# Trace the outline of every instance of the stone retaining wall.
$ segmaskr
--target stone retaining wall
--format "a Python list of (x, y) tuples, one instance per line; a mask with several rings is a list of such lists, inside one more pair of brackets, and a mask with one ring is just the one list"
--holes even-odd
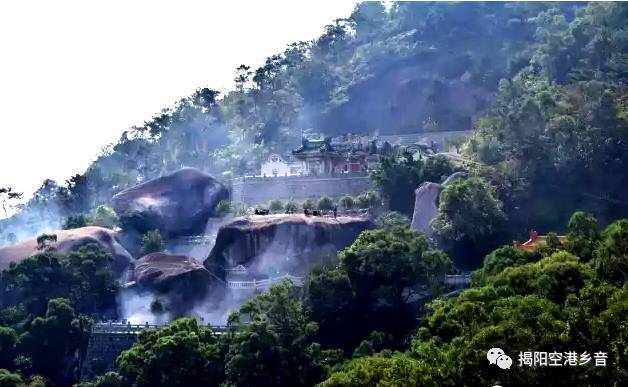
[(291, 199), (302, 200), (309, 198), (317, 198), (322, 196), (339, 197), (346, 194), (355, 196), (374, 187), (366, 174), (355, 174), (343, 176), (328, 176), (324, 177), (308, 176), (262, 177), (249, 177), (230, 180), (230, 188), (231, 200), (251, 205), (265, 203), (274, 199), (287, 200)]

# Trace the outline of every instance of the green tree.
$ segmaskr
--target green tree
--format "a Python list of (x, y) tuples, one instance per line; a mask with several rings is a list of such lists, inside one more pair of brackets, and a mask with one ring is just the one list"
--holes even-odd
[(194, 385), (213, 386), (219, 386), (223, 380), (223, 369), (218, 338), (208, 327), (200, 326), (194, 318), (182, 318), (163, 328), (142, 331), (137, 341), (130, 350), (124, 352), (118, 357), (119, 373), (124, 381), (123, 385), (144, 386), (190, 386)]
[(412, 214), (414, 202), (414, 191), (422, 182), (427, 181), (440, 182), (442, 177), (451, 174), (453, 171), (451, 166), (447, 159), (441, 156), (431, 157), (425, 161), (420, 158), (415, 160), (414, 156), (408, 152), (404, 152), (400, 157), (385, 157), (381, 160), (376, 169), (371, 172), (370, 177), (390, 203), (390, 209), (408, 215)]
[(0, 369), (0, 387), (23, 387), (24, 383), (22, 378), (20, 374), (15, 373), (11, 373), (11, 372), (5, 369)]
[(320, 210), (326, 211), (331, 210), (334, 208), (334, 203), (332, 199), (326, 196), (323, 196), (318, 200), (317, 207)]
[(294, 201), (291, 200), (287, 202), (285, 206), (285, 212), (289, 214), (292, 214), (298, 212), (299, 208), (298, 204)]
[(305, 209), (310, 210), (317, 208), (317, 204), (315, 200), (310, 198), (311, 199), (307, 199), (302, 203), (302, 207), (305, 211)]
[(523, 249), (515, 248), (511, 246), (504, 246), (493, 251), (485, 257), (484, 262), (482, 267), (472, 273), (472, 283), (476, 285), (483, 285), (486, 280), (486, 276), (493, 276), (500, 273), (507, 268), (512, 267), (516, 267), (540, 260), (541, 256), (537, 253), (528, 251)]
[(33, 372), (44, 375), (52, 380), (55, 385), (68, 385), (72, 383), (74, 378), (72, 366), (73, 357), (80, 348), (87, 343), (87, 339), (89, 335), (90, 323), (87, 319), (77, 316), (67, 299), (59, 298), (50, 300), (44, 317), (37, 317), (28, 324), (25, 332), (20, 337), (19, 342), (20, 352), (27, 354), (32, 360)]
[(29, 313), (40, 315), (45, 312), (49, 299), (57, 297), (68, 298), (73, 306), (80, 312), (102, 316), (110, 316), (115, 312), (116, 280), (111, 267), (113, 260), (111, 254), (107, 253), (100, 249), (98, 245), (88, 244), (69, 254), (62, 254), (47, 251), (28, 258), (3, 273), (2, 278), (3, 289), (10, 298)]
[(339, 199), (339, 203), (346, 209), (352, 209), (354, 206), (354, 198), (349, 195), (344, 195)]
[(410, 222), (409, 218), (404, 215), (394, 211), (390, 211), (381, 215), (377, 218), (375, 222), (377, 226), (385, 228), (406, 227), (410, 227)]
[(13, 365), (13, 360), (16, 354), (15, 349), (18, 337), (17, 333), (13, 329), (6, 327), (0, 326), (0, 368), (11, 368)]
[(216, 213), (221, 217), (226, 215), (233, 211), (233, 202), (232, 202), (228, 200), (222, 200), (217, 204), (216, 209)]
[(566, 249), (585, 261), (589, 261), (593, 256), (596, 245), (598, 242), (600, 237), (597, 225), (597, 220), (592, 216), (580, 211), (576, 211), (569, 220), (568, 226), (569, 232), (566, 239), (565, 244)]
[(74, 214), (69, 216), (65, 221), (62, 227), (65, 230), (74, 229), (78, 228), (85, 227), (91, 224), (92, 220), (90, 216), (86, 214), (80, 213), (78, 214)]
[(501, 201), (497, 198), (493, 188), (486, 182), (478, 178), (471, 178), (464, 180), (458, 180), (447, 185), (440, 195), (438, 214), (431, 224), (438, 238), (448, 241), (469, 241), (475, 246), (486, 249), (487, 243), (490, 247), (490, 239), (495, 237), (505, 219)]
[(601, 239), (595, 253), (595, 257), (591, 262), (601, 279), (619, 284), (625, 284), (628, 280), (628, 219), (621, 219), (611, 224), (603, 231)]
[(158, 315), (163, 314), (165, 310), (164, 306), (159, 299), (156, 298), (151, 301), (150, 305), (150, 309), (151, 313)]
[(142, 237), (142, 245), (141, 254), (144, 255), (157, 252), (163, 252), (165, 249), (165, 243), (163, 239), (159, 230), (152, 230), (146, 232)]
[(405, 354), (396, 354), (392, 356), (384, 356), (364, 357), (355, 359), (345, 364), (332, 374), (326, 381), (321, 384), (321, 387), (338, 387), (385, 386), (411, 387), (416, 386), (439, 386), (431, 377), (424, 364)]
[(330, 366), (337, 362), (340, 356), (339, 351), (322, 350), (320, 345), (313, 342), (317, 329), (316, 323), (309, 321), (303, 308), (296, 296), (295, 288), (287, 281), (271, 287), (269, 292), (260, 294), (254, 299), (245, 303), (229, 317), (229, 325), (236, 328), (224, 336), (229, 349), (225, 359), (225, 373), (228, 385), (243, 385), (272, 386), (278, 383), (293, 386), (309, 386), (317, 384), (327, 376)]
[(121, 376), (114, 372), (109, 372), (98, 376), (92, 381), (84, 382), (79, 383), (74, 386), (78, 387), (124, 387), (124, 380)]
[(118, 224), (118, 217), (113, 208), (107, 206), (101, 205), (96, 208), (93, 212), (91, 218), (91, 222), (87, 222), (93, 226), (97, 226), (112, 229)]
[(284, 207), (284, 205), (282, 201), (280, 200), (272, 200), (269, 204), (269, 210), (274, 213), (277, 213), (283, 211)]
[(391, 229), (381, 229), (362, 232), (352, 245), (340, 253), (338, 266), (312, 272), (308, 285), (307, 303), (313, 319), (319, 323), (321, 330), (319, 336), (323, 345), (339, 345), (347, 351), (352, 350), (365, 337), (374, 330), (391, 333), (398, 341), (407, 330), (413, 327), (415, 322), (415, 313), (409, 302), (414, 297), (420, 298), (434, 296), (440, 291), (445, 274), (453, 269), (452, 263), (444, 253), (430, 249), (426, 238), (407, 229), (398, 227)]
[(37, 240), (37, 249), (41, 251), (46, 251), (53, 247), (54, 243), (55, 245), (57, 241), (57, 235), (55, 234), (42, 234), (37, 237), (36, 242)]

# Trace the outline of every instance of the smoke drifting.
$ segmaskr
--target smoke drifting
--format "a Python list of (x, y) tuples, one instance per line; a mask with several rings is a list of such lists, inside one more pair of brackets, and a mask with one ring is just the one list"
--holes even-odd
[[(180, 288), (176, 285), (162, 293), (125, 289), (119, 294), (120, 317), (134, 323), (163, 323), (182, 316), (194, 316), (205, 324), (218, 325), (226, 324), (229, 314), (240, 307), (243, 302), (252, 298), (263, 289), (250, 287), (240, 288), (228, 286), (230, 281), (265, 281), (286, 275), (299, 276), (305, 275), (313, 265), (319, 264), (324, 260), (335, 259), (339, 240), (344, 245), (344, 239), (352, 240), (359, 231), (354, 229), (351, 235), (341, 235), (345, 232), (327, 223), (336, 221), (331, 219), (319, 219), (315, 224), (286, 222), (286, 219), (300, 219), (299, 216), (272, 215), (268, 216), (253, 216), (225, 224), (229, 220), (217, 219), (210, 220), (205, 228), (206, 238), (203, 244), (193, 245), (172, 241), (169, 245), (169, 249), (178, 254), (184, 253), (195, 258), (200, 262), (202, 258), (213, 259), (216, 235), (220, 238), (235, 238), (231, 247), (220, 252), (226, 256), (222, 273), (213, 273), (211, 281), (195, 293), (180, 294)], [(156, 298), (164, 305), (165, 313), (154, 313), (150, 306)], [(230, 274), (228, 270), (238, 265), (244, 265), (247, 269), (245, 273)], [(230, 234), (234, 228), (249, 228), (244, 234)], [(242, 226), (239, 222), (244, 220), (252, 222), (247, 226)], [(178, 301), (182, 296), (185, 300), (185, 309), (182, 301)]]
[(159, 299), (158, 295), (150, 292), (144, 292), (140, 293), (134, 290), (124, 289), (118, 294), (117, 301), (120, 310), (119, 313), (122, 319), (127, 321), (132, 324), (163, 324), (171, 320), (169, 313), (165, 312), (160, 314), (153, 313), (151, 310), (151, 304), (155, 299)]

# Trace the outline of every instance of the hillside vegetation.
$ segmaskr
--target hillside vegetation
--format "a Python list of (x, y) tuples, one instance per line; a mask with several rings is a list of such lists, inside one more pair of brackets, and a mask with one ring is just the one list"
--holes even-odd
[[(180, 319), (161, 329), (144, 331), (136, 344), (117, 359), (118, 370), (79, 384), (83, 387), (178, 386), (330, 386), (589, 385), (628, 386), (628, 282), (628, 93), (628, 6), (624, 3), (395, 3), (388, 9), (378, 2), (360, 3), (348, 18), (335, 20), (315, 41), (294, 43), (255, 70), (243, 65), (237, 69), (234, 90), (223, 95), (204, 87), (127, 132), (85, 171), (61, 185), (48, 180), (17, 215), (0, 223), (4, 243), (14, 243), (16, 226), (37, 232), (38, 222), (52, 223), (65, 219), (67, 228), (98, 223), (112, 227), (118, 220), (108, 205), (113, 193), (188, 165), (219, 177), (256, 172), (262, 157), (270, 151), (285, 152), (298, 143), (304, 129), (327, 133), (394, 133), (478, 129), (462, 146), (464, 159), (454, 164), (441, 157), (418, 157), (402, 152), (386, 156), (370, 175), (380, 194), (391, 202), (392, 221), (361, 233), (351, 245), (309, 273), (301, 290), (285, 282), (247, 302), (231, 314), (227, 333), (219, 336), (193, 319)], [(42, 248), (41, 252), (2, 272), (0, 294), (0, 386), (70, 385), (76, 382), (77, 356), (84, 352), (91, 322), (111, 315), (118, 289), (109, 266), (110, 256), (93, 245), (65, 255)], [(436, 182), (453, 171), (463, 171), (467, 176), (443, 187), (432, 240), (407, 228), (414, 188), (425, 181)], [(562, 361), (590, 356), (588, 364), (533, 368), (519, 362), (519, 352), (560, 352)], [(469, 289), (448, 293), (444, 275), (457, 272), (455, 266), (475, 269)], [(524, 239), (531, 228), (547, 235), (546, 244), (531, 252), (511, 246), (512, 239)], [(514, 361), (507, 372), (486, 362), (487, 349), (501, 347)], [(0, 194), (9, 205), (15, 192), (5, 188)], [(606, 366), (594, 366), (601, 353), (607, 356)]]

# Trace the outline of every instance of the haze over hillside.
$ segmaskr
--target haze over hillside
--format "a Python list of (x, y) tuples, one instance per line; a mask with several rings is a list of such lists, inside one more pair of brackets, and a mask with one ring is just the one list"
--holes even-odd
[(313, 40), (294, 42), (270, 56), (258, 67), (238, 64), (232, 90), (201, 86), (124, 132), (83, 171), (62, 182), (46, 180), (25, 205), (17, 206), (21, 196), (8, 181), (0, 184), (0, 211), (17, 210), (0, 224), (0, 386), (29, 387), (277, 386), (322, 387), (368, 386), (628, 386), (628, 199), (628, 2), (557, 3), (543, 2), (362, 2), (346, 18), (335, 19)]
[(70, 0), (62, 0), (53, 4), (47, 1), (7, 2), (0, 3), (0, 35), (12, 37), (0, 41), (3, 60), (0, 64), (0, 109), (3, 113), (0, 148), (0, 181), (9, 182), (28, 197), (46, 177), (62, 182), (75, 173), (82, 173), (105, 145), (117, 141), (123, 131), (134, 125), (140, 125), (153, 114), (199, 87), (208, 87), (224, 90), (232, 89), (235, 68), (241, 63), (257, 66), (263, 63), (265, 57), (281, 50), (291, 41), (312, 39), (320, 33), (324, 25), (351, 12), (354, 1), (324, 1), (317, 4), (279, 1), (251, 2), (208, 2), (188, 0), (174, 4), (164, 1), (110, 1), (107, 5)]

